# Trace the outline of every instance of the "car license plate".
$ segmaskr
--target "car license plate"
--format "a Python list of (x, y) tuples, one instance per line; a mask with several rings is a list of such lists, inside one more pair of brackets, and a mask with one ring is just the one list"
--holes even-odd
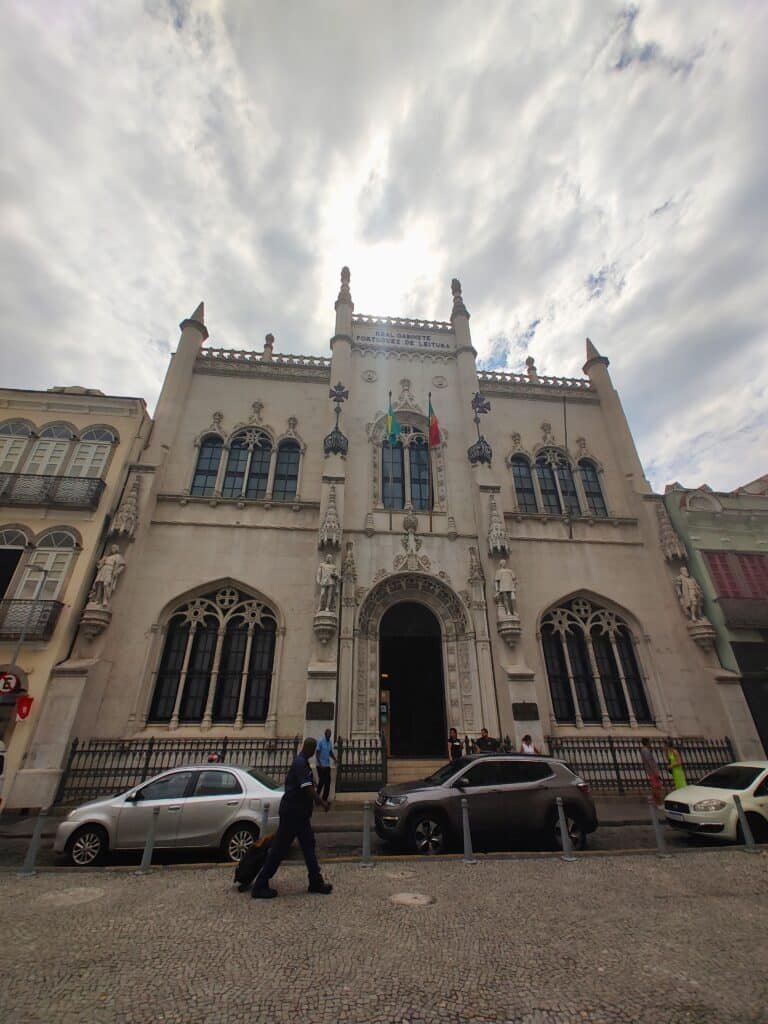
[(684, 820), (684, 815), (680, 812), (668, 810), (665, 812), (668, 819), (680, 821)]

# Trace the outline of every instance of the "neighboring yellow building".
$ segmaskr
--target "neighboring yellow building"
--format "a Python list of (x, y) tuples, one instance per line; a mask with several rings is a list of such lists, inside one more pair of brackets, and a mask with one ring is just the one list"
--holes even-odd
[[(0, 735), (7, 752), (2, 794), (4, 808), (13, 794), (12, 806), (26, 807), (25, 790), (29, 768), (25, 759), (44, 707), (56, 704), (56, 693), (50, 679), (53, 667), (68, 658), (114, 512), (121, 499), (130, 463), (138, 458), (152, 425), (143, 399), (107, 396), (95, 389), (68, 387), (44, 391), (0, 389), (0, 671), (7, 681), (0, 702)], [(20, 694), (33, 698), (28, 717), (17, 721), (17, 699)]]

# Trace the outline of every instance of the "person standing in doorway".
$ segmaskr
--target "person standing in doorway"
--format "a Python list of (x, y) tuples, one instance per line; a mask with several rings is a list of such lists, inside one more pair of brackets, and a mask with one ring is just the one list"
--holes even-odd
[(327, 811), (330, 805), (316, 791), (309, 760), (314, 754), (317, 746), (315, 738), (307, 738), (288, 771), (284, 784), (284, 795), (279, 806), (279, 826), (266, 860), (253, 883), (252, 898), (261, 899), (275, 898), (278, 894), (268, 884), (286, 855), (294, 838), (298, 838), (308, 871), (310, 893), (331, 894), (332, 885), (324, 881), (316, 855), (315, 838), (311, 825), (311, 817), (314, 805), (320, 805)]
[(462, 757), (463, 751), (463, 745), (461, 740), (459, 739), (456, 728), (451, 727), (449, 733), (447, 748), (449, 759), (451, 761), (455, 761)]
[(680, 754), (670, 738), (665, 741), (665, 751), (672, 777), (673, 783), (675, 789), (680, 789), (687, 786), (687, 781)]
[(327, 728), (323, 736), (317, 741), (316, 760), (318, 779), (318, 796), (328, 802), (330, 793), (331, 781), (331, 759), (336, 764), (336, 759), (333, 749), (332, 730)]
[(644, 737), (641, 742), (641, 757), (643, 764), (649, 783), (654, 802), (658, 808), (663, 808), (663, 802), (664, 792), (659, 768), (650, 746), (649, 738)]

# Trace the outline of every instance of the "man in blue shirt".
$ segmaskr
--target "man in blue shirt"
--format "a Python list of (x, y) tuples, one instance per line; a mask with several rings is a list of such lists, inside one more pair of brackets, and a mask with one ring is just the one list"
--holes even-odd
[(259, 899), (275, 898), (278, 894), (276, 890), (269, 887), (269, 880), (275, 873), (287, 853), (294, 838), (298, 838), (308, 871), (310, 893), (329, 894), (332, 890), (332, 885), (324, 881), (316, 855), (315, 838), (311, 825), (312, 808), (316, 803), (328, 811), (330, 804), (316, 793), (309, 760), (315, 753), (317, 744), (315, 738), (307, 738), (288, 771), (284, 785), (284, 795), (279, 806), (279, 827), (266, 860), (253, 883), (252, 897)]
[(316, 757), (318, 780), (318, 793), (322, 799), (329, 800), (331, 781), (331, 759), (336, 762), (335, 755), (333, 751), (332, 733), (331, 729), (327, 728), (322, 738), (317, 742)]

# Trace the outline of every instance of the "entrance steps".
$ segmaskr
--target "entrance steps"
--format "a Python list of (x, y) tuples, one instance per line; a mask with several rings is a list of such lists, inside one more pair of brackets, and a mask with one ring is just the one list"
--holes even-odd
[(441, 758), (388, 758), (387, 765), (387, 784), (397, 784), (418, 779), (422, 779), (430, 775), (445, 764), (448, 756)]

